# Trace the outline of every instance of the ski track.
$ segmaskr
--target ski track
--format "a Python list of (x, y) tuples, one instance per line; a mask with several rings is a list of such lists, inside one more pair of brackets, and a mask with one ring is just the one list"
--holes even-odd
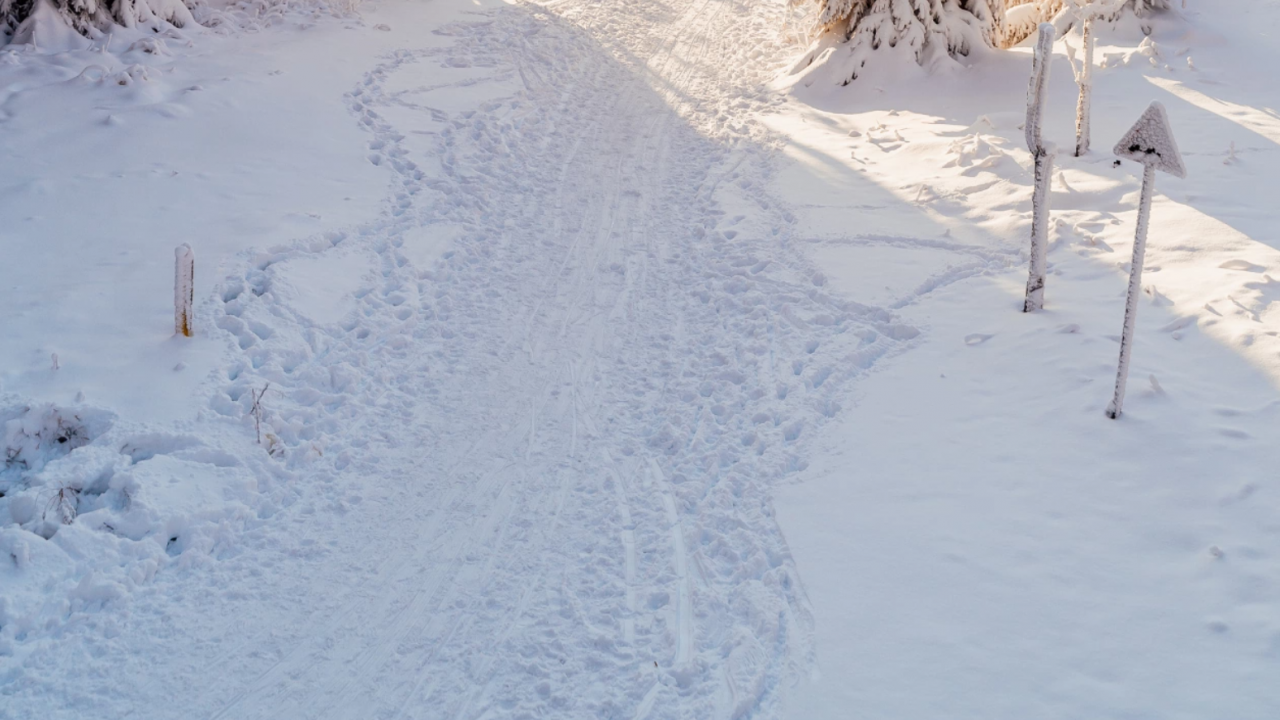
[[(754, 3), (562, 0), (510, 6), (449, 28), (446, 48), (396, 51), (346, 96), (353, 116), (369, 133), (370, 161), (388, 168), (394, 178), (386, 215), (366, 226), (255, 254), (203, 309), (242, 354), (210, 401), (214, 413), (243, 419), (256, 389), (270, 383), (264, 429), (278, 439), (282, 464), (299, 480), (280, 480), (272, 499), (292, 522), (267, 537), (284, 537), (305, 567), (286, 585), (305, 611), (252, 629), (249, 637), (186, 670), (188, 681), (139, 681), (139, 694), (186, 693), (182, 718), (731, 718), (772, 716), (778, 687), (803, 673), (810, 662), (812, 623), (769, 498), (773, 484), (805, 466), (805, 438), (836, 412), (855, 378), (918, 335), (887, 311), (832, 295), (792, 243), (793, 215), (766, 192), (778, 142), (753, 119), (779, 102), (767, 89), (785, 7)], [(294, 259), (330, 252), (361, 252), (376, 257), (377, 281), (359, 290), (350, 319), (334, 326), (314, 324), (272, 292), (273, 279)], [(413, 264), (406, 237), (423, 227), (459, 228), (451, 248), (428, 268)], [(446, 112), (432, 93), (481, 83), (511, 90), (473, 110)], [(1004, 261), (993, 256), (929, 280), (918, 296)], [(436, 70), (466, 70), (483, 76), (440, 84)], [(732, 219), (720, 206), (726, 196), (753, 209)]]

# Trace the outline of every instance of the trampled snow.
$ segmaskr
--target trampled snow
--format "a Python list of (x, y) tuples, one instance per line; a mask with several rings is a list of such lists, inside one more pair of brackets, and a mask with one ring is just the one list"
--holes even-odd
[[(1280, 704), (1280, 594), (1276, 484), (1280, 364), (1273, 187), (1280, 99), (1268, 73), (1280, 11), (1264, 0), (1190, 1), (1188, 10), (1096, 26), (1092, 153), (1055, 161), (1045, 310), (1023, 314), (1033, 161), (1022, 140), (1031, 46), (927, 65), (872, 62), (847, 86), (838, 63), (802, 66), (784, 2), (395, 0), (350, 11), (244, 3), (226, 9), (221, 31), (121, 32), (78, 49), (0, 47), (0, 240), (6, 320), (0, 330), (0, 708), (0, 718), (779, 718), (1274, 717)], [(1190, 173), (1158, 184), (1125, 414), (1108, 421), (1141, 168), (1105, 153), (1154, 99), (1163, 102)], [(1071, 147), (1076, 93), (1065, 43), (1080, 44), (1078, 27), (1056, 42), (1043, 136)], [(195, 337), (173, 338), (173, 250), (184, 242), (195, 250)]]

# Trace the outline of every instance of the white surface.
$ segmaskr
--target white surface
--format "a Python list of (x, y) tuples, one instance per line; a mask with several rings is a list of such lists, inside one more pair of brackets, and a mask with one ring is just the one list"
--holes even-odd
[[(1280, 148), (1266, 133), (1265, 109), (1280, 106), (1274, 85), (1251, 71), (1280, 19), (1268, 3), (1231, 2), (1156, 23), (1153, 39), (1101, 30), (1094, 81), (1094, 135), (1109, 148), (1154, 96), (1165, 101), (1191, 173), (1185, 182), (1162, 175), (1157, 187), (1129, 391), (1121, 421), (1102, 415), (1111, 395), (1141, 167), (1103, 157), (1059, 158), (1053, 193), (1048, 310), (1030, 315), (1018, 313), (1019, 272), (999, 270), (938, 288), (902, 309), (903, 320), (924, 330), (913, 347), (859, 383), (852, 409), (824, 433), (802, 480), (777, 493), (778, 516), (815, 614), (816, 661), (812, 676), (792, 691), (781, 717), (821, 720), (828, 718), (1270, 718), (1280, 706), (1280, 691), (1270, 680), (1280, 662), (1277, 501), (1268, 469), (1278, 463), (1274, 419), (1279, 381), (1269, 280), (1279, 268), (1270, 202), (1256, 190), (1276, 183), (1268, 166)], [(893, 191), (915, 206), (898, 211), (912, 224), (923, 248), (945, 229), (955, 240), (1020, 265), (1019, 246), (1029, 220), (1030, 163), (1019, 130), (997, 109), (1020, 110), (1021, 89), (997, 62), (908, 87), (844, 96), (815, 84), (794, 91), (838, 121), (825, 140), (806, 139), (806, 147), (827, 147), (830, 159), (808, 187), (841, 183), (850, 198)], [(825, 214), (800, 209), (801, 230), (837, 243)], [(1050, 111), (1045, 136), (1063, 146), (1071, 134), (1068, 112)], [(1049, 107), (1067, 108), (1075, 89), (1057, 72)], [(850, 139), (843, 130), (882, 122), (889, 127)], [(853, 277), (838, 289), (857, 299), (868, 283)], [(787, 193), (806, 193), (801, 173), (792, 173)], [(1229, 143), (1252, 148), (1249, 156), (1228, 153)]]
[(376, 256), (371, 254), (334, 252), (329, 254), (292, 258), (272, 266), (272, 292), (286, 305), (312, 322), (323, 325), (334, 324), (355, 313), (357, 309), (357, 292), (364, 286), (372, 286)]
[[(1, 713), (18, 717), (146, 714), (150, 717), (743, 717), (772, 711), (805, 662), (810, 627), (767, 495), (776, 481), (802, 467), (808, 435), (840, 409), (829, 398), (909, 336), (879, 310), (837, 300), (793, 247), (789, 211), (766, 190), (773, 154), (755, 118), (775, 103), (762, 89), (787, 54), (775, 41), (780, 6), (754, 6), (748, 43), (725, 49), (715, 39), (742, 32), (742, 16), (715, 4), (563, 3), (548, 7), (451, 2), (370, 8), (361, 21), (316, 20), (345, 74), (327, 78), (319, 67), (302, 82), (324, 83), (311, 102), (344, 102), (358, 141), (336, 134), (327, 141), (377, 171), (377, 181), (351, 179), (384, 199), (376, 216), (330, 221), (327, 204), (285, 243), (259, 236), (198, 294), (209, 349), (190, 348), (213, 368), (204, 387), (168, 401), (196, 416), (174, 430), (142, 402), (111, 404), (110, 427), (80, 430), (88, 445), (30, 456), (41, 463), (3, 477), (19, 489), (0, 500), (23, 542), (59, 546), (63, 555), (10, 571), (0, 646)], [(24, 430), (5, 437), (24, 448), (82, 413), (80, 405), (32, 415), (15, 396), (5, 401)], [(87, 514), (64, 526), (25, 510), (64, 490), (75, 494)], [(244, 162), (255, 148), (229, 142), (207, 148), (222, 163)], [(99, 494), (87, 457), (104, 463), (121, 485)], [(17, 375), (4, 389), (38, 398), (44, 388)], [(214, 233), (227, 226), (198, 217), (181, 224)], [(236, 133), (246, 121), (229, 109), (218, 118)], [(246, 197), (268, 189), (264, 176), (241, 188)]]
[[(0, 438), (21, 457), (0, 478), (0, 717), (295, 718), (1068, 718), (1272, 718), (1280, 631), (1275, 482), (1280, 341), (1271, 167), (1273, 3), (1230, 0), (1212, 13), (1159, 21), (1149, 42), (1130, 23), (1099, 37), (1094, 134), (1116, 139), (1155, 93), (1166, 98), (1192, 177), (1159, 185), (1126, 416), (1106, 420), (1138, 177), (1101, 156), (1059, 160), (1050, 230), (1051, 303), (1043, 314), (1020, 314), (1031, 179), (1020, 130), (1029, 50), (989, 54), (978, 65), (882, 66), (845, 88), (823, 67), (785, 76), (801, 47), (779, 45), (781, 3), (569, 1), (541, 4), (387, 2), (345, 19), (295, 9), (227, 35), (135, 59), (113, 44), (106, 61), (153, 63), (159, 79), (126, 85), (66, 84), (100, 55), (0, 56), (6, 145), (19, 174), (0, 201), (41, 219), (7, 225), (6, 330)], [(198, 339), (167, 340), (173, 234), (197, 249)], [(1049, 86), (1048, 139), (1071, 138), (1072, 78), (1060, 66)], [(58, 497), (75, 497), (76, 521), (60, 524)], [(103, 243), (81, 240), (98, 223)]]

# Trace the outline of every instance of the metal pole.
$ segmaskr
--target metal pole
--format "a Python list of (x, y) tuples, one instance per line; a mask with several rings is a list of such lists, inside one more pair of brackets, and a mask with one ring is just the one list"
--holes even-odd
[(1115, 419), (1120, 416), (1125, 393), (1131, 355), (1138, 303), (1141, 295), (1141, 281), (1152, 201), (1155, 172), (1155, 167), (1149, 163), (1145, 166), (1133, 252), (1131, 273), (1128, 287), (1117, 377), (1114, 397), (1106, 411), (1108, 417)]

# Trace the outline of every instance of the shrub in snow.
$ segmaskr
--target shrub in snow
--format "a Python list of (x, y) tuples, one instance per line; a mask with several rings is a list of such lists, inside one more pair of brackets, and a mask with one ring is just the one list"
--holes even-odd
[(110, 420), (101, 413), (69, 410), (49, 405), (19, 406), (0, 409), (0, 443), (3, 447), (3, 463), (0, 467), (0, 496), (21, 477), (38, 471), (50, 461), (90, 442), (92, 438), (110, 426)]
[(856, 79), (874, 52), (886, 49), (895, 49), (910, 54), (918, 64), (927, 65), (939, 57), (967, 56), (978, 48), (998, 46), (1003, 36), (1005, 0), (813, 0), (818, 4), (817, 25), (821, 35), (819, 42), (808, 55), (806, 65), (834, 44), (848, 44), (849, 53), (843, 56), (845, 81)]
[[(1002, 45), (1008, 47), (1015, 45), (1035, 34), (1037, 26), (1043, 22), (1053, 22), (1061, 34), (1065, 32), (1078, 17), (1071, 5), (1087, 4), (1087, 0), (1034, 0), (1006, 0), (1007, 8)], [(1170, 0), (1117, 0), (1098, 3), (1114, 6), (1094, 16), (1094, 19), (1108, 22), (1117, 20), (1127, 12), (1142, 17), (1153, 11), (1165, 9), (1171, 6)]]
[(64, 28), (72, 28), (82, 36), (95, 37), (115, 25), (131, 28), (147, 27), (157, 30), (170, 26), (181, 27), (196, 23), (185, 0), (0, 0), (0, 28), (16, 42), (38, 42), (41, 37), (55, 37), (61, 35)]
[[(353, 14), (361, 0), (234, 0), (213, 6), (200, 0), (0, 0), (0, 46), (7, 40), (15, 43), (32, 44), (43, 49), (60, 50), (85, 46), (84, 38), (96, 39), (115, 26), (173, 33), (172, 27), (185, 27), (198, 24), (217, 29), (231, 27), (258, 28), (282, 19), (288, 10), (325, 11), (339, 17)], [(140, 45), (137, 49), (154, 54), (165, 54), (162, 45)]]

